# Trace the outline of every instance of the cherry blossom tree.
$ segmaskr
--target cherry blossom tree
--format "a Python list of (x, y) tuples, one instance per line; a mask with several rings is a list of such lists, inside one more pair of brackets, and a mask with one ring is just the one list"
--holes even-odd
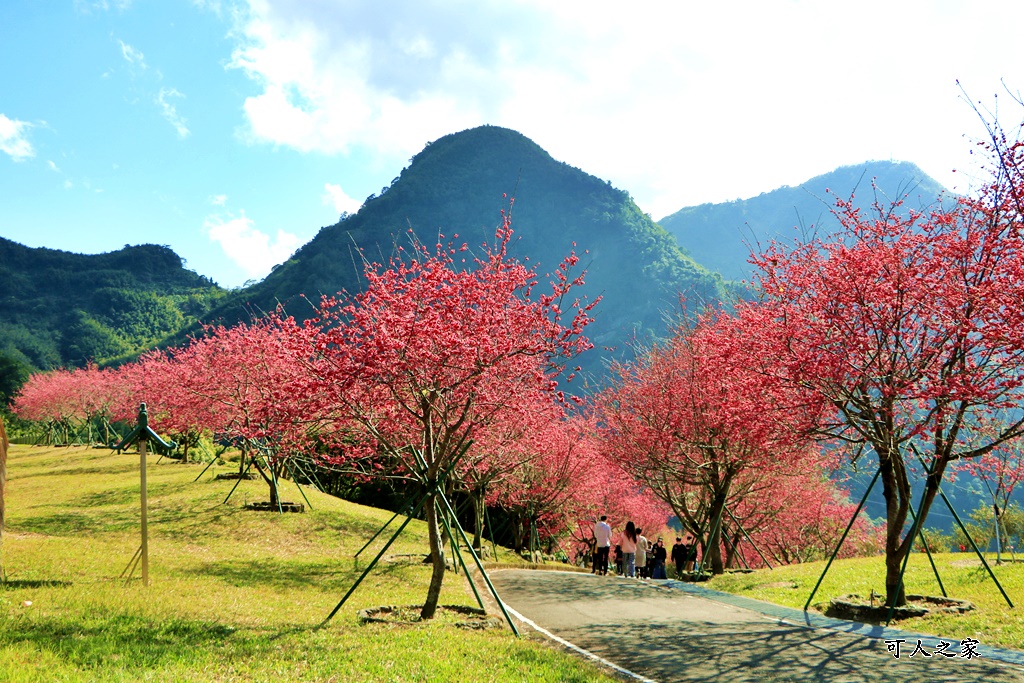
[(319, 329), (315, 347), (321, 360), (313, 369), (315, 390), (326, 397), (321, 413), (357, 427), (376, 441), (379, 451), (420, 480), (428, 495), (425, 506), (433, 571), (421, 617), (433, 617), (446, 569), (438, 515), (439, 493), (458, 462), (484, 426), (492, 423), (525, 393), (540, 391), (558, 396), (556, 360), (572, 356), (590, 346), (582, 334), (592, 305), (570, 298), (572, 288), (582, 280), (569, 274), (578, 259), (572, 253), (559, 266), (550, 292), (535, 297), (536, 273), (507, 255), (512, 228), (506, 215), (493, 244), (484, 246), (483, 255), (465, 266), (455, 261), (467, 248), (440, 244), (432, 251), (420, 245), (392, 259), (386, 269), (370, 264), (365, 271), (366, 290), (345, 303), (329, 297), (322, 302), (319, 318), (311, 323)]
[[(269, 487), (271, 506), (278, 503), (276, 479), (287, 475), (286, 458), (308, 448), (307, 426), (314, 421), (315, 399), (309, 392), (306, 371), (310, 359), (294, 354), (313, 349), (312, 329), (298, 325), (290, 318), (273, 315), (248, 323), (240, 323), (232, 327), (209, 326), (186, 346), (148, 354), (127, 374), (135, 379), (134, 397), (148, 397), (152, 423), (188, 442), (204, 431), (238, 442)], [(246, 467), (244, 455), (239, 468)]]
[(836, 419), (821, 425), (821, 433), (862, 447), (877, 456), (886, 504), (886, 603), (900, 605), (906, 602), (899, 575), (915, 534), (907, 525), (916, 457), (908, 451), (912, 445), (925, 455), (927, 471), (917, 522), (923, 525), (949, 464), (957, 460), (981, 457), (1024, 433), (1024, 416), (994, 427), (991, 413), (1020, 403), (1024, 354), (1024, 263), (1021, 172), (1024, 150), (1019, 143), (1008, 143), (997, 127), (987, 148), (992, 154), (992, 179), (971, 196), (958, 198), (955, 205), (902, 213), (902, 202), (876, 203), (874, 213), (860, 212), (848, 201), (837, 201), (836, 214), (844, 226), (836, 241), (775, 245), (753, 260), (761, 270), (759, 281), (763, 301), (743, 311), (752, 345), (773, 336), (772, 347), (781, 351), (766, 369), (791, 385), (814, 390), (836, 409)]
[[(1004, 518), (1017, 486), (1024, 480), (1024, 444), (1019, 439), (1000, 444), (980, 457), (953, 462), (951, 468), (954, 472), (969, 474), (982, 483), (989, 495), (992, 505), (992, 514), (997, 542), (997, 553), (1001, 554), (1005, 542), (1008, 537)], [(993, 432), (997, 433), (1014, 420), (1010, 413), (1000, 412), (989, 423), (989, 427), (981, 432), (982, 441), (992, 439)], [(1002, 556), (997, 555), (997, 562)]]
[(32, 375), (16, 396), (13, 406), (14, 412), (22, 418), (44, 423), (49, 433), (64, 443), (70, 443), (83, 429), (91, 439), (94, 424), (104, 430), (105, 441), (110, 441), (109, 422), (119, 395), (118, 374), (115, 370), (98, 368), (94, 363), (82, 368), (70, 370), (60, 369)]
[(597, 400), (608, 455), (669, 506), (686, 527), (699, 538), (715, 574), (724, 571), (721, 535), (727, 510), (734, 511), (742, 500), (784, 480), (804, 477), (820, 471), (820, 452), (808, 443), (805, 436), (817, 409), (814, 401), (754, 370), (743, 329), (731, 318), (710, 313), (691, 328), (680, 326), (668, 341), (649, 350), (634, 363), (617, 368), (617, 382)]
[(493, 420), (484, 424), (477, 430), (473, 446), (460, 460), (456, 468), (454, 480), (455, 489), (468, 495), (473, 505), (474, 517), (473, 548), (482, 549), (487, 504), (496, 500), (495, 492), (512, 485), (516, 478), (515, 473), (538, 458), (542, 441), (539, 435), (548, 433), (553, 425), (559, 424), (564, 418), (564, 409), (550, 392), (533, 390), (509, 403), (508, 408), (495, 415)]

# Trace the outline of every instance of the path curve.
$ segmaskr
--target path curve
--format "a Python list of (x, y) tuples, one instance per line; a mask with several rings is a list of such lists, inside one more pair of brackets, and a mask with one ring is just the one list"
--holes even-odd
[[(1024, 681), (1024, 662), (1024, 657), (1014, 651), (980, 647), (981, 658), (909, 656), (919, 635), (817, 617), (808, 624), (789, 617), (803, 613), (672, 581), (646, 582), (571, 572), (524, 570), (501, 570), (488, 574), (504, 602), (522, 615), (561, 638), (638, 675), (662, 683), (690, 681), (739, 683), (769, 681), (819, 681), (827, 683), (872, 683), (886, 680), (928, 683), (987, 681), (995, 683)], [(894, 637), (910, 638), (898, 660), (887, 650), (885, 640)], [(927, 652), (934, 652), (939, 639), (928, 636), (923, 643)], [(950, 651), (959, 653), (958, 638)]]

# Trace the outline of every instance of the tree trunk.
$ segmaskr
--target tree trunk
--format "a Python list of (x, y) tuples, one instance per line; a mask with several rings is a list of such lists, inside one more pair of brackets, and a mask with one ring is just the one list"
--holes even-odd
[(429, 619), (434, 616), (439, 599), (446, 568), (444, 552), (437, 511), (437, 498), (435, 493), (429, 497), (426, 506), (426, 517), (432, 566), (432, 573), (426, 600), (421, 612), (421, 619)]
[(483, 545), (483, 536), (485, 520), (485, 488), (481, 486), (471, 492), (471, 498), (474, 510), (474, 526), (473, 547), (479, 554)]
[(895, 471), (897, 466), (902, 466), (902, 460), (897, 462), (884, 451), (876, 448), (879, 454), (883, 492), (887, 508), (886, 551), (886, 605), (899, 607), (906, 604), (906, 587), (900, 585), (900, 575), (903, 563), (912, 546), (913, 539), (923, 527), (931, 505), (936, 495), (947, 464), (945, 460), (939, 460), (934, 466), (934, 470), (927, 478), (916, 522), (905, 537), (901, 537), (903, 528), (906, 522), (911, 504), (911, 489), (904, 473), (898, 478)]
[(727, 500), (730, 481), (728, 478), (715, 494), (709, 512), (709, 536), (705, 551), (710, 559), (712, 574), (719, 575), (724, 573), (725, 566), (723, 561), (721, 536), (724, 522), (721, 518), (725, 513), (724, 508)]
[(517, 517), (513, 521), (511, 525), (511, 529), (513, 533), (513, 539), (514, 551), (519, 554), (523, 549), (523, 540), (524, 536), (522, 519)]

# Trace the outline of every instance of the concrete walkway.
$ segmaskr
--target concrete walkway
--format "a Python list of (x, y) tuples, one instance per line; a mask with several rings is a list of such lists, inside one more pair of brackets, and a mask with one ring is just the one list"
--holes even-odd
[[(910, 655), (921, 638), (925, 652), (934, 653), (941, 639), (898, 630), (837, 620), (714, 591), (696, 585), (673, 581), (646, 582), (568, 572), (525, 570), (502, 570), (489, 574), (504, 603), (545, 630), (640, 677), (662, 683), (685, 681), (759, 682), (764, 681), (815, 681), (850, 683), (884, 681), (935, 683), (971, 681), (1024, 682), (1024, 653), (979, 644), (977, 658), (962, 658), (960, 638), (972, 634), (952, 634), (947, 651), (956, 657)], [(903, 639), (898, 660), (889, 650), (885, 640)]]

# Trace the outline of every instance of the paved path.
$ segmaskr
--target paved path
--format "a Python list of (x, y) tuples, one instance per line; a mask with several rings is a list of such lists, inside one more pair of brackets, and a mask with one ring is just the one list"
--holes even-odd
[[(681, 681), (759, 682), (764, 681), (822, 681), (828, 683), (895, 681), (934, 683), (973, 681), (1024, 681), (1024, 653), (979, 645), (980, 658), (908, 656), (921, 637), (927, 652), (934, 652), (940, 639), (886, 628), (830, 619), (673, 581), (646, 582), (568, 572), (525, 570), (502, 570), (489, 574), (503, 600), (516, 611), (553, 634), (641, 676), (662, 683)], [(898, 660), (887, 650), (886, 639), (906, 638)], [(960, 653), (959, 636), (951, 638), (950, 652)]]

